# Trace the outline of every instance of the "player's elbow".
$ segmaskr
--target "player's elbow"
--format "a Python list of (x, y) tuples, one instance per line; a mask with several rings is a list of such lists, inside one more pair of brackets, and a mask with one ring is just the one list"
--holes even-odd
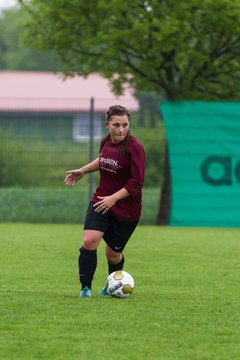
[(141, 192), (141, 190), (144, 184), (143, 181), (135, 181), (130, 184), (130, 186), (126, 186), (125, 188), (126, 188), (130, 195), (134, 197), (139, 195), (139, 192)]

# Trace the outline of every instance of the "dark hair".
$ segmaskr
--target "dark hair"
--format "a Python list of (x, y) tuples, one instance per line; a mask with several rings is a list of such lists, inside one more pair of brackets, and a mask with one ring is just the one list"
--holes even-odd
[(106, 121), (110, 121), (112, 116), (117, 115), (126, 115), (128, 116), (128, 120), (130, 120), (130, 115), (131, 117), (130, 111), (126, 108), (120, 105), (113, 105), (112, 107), (111, 105), (106, 113)]
[[(113, 105), (112, 107), (111, 105), (106, 113), (106, 121), (111, 121), (111, 117), (115, 115), (127, 115), (129, 121), (131, 116), (131, 115), (130, 111), (126, 108), (120, 105)], [(130, 131), (128, 131), (127, 135), (123, 141), (121, 145), (120, 152), (121, 155), (124, 155), (126, 149), (128, 145), (130, 137), (131, 137)], [(108, 135), (102, 138), (100, 146), (100, 150), (101, 150), (106, 141), (110, 138), (110, 137), (109, 133)]]

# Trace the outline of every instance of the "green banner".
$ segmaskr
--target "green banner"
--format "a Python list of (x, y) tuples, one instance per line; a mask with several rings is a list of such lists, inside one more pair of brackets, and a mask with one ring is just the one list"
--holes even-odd
[(184, 101), (180, 102), (165, 102), (160, 105), (165, 125), (169, 149), (169, 157), (171, 176), (171, 202), (170, 225), (179, 226), (209, 226), (240, 227), (240, 103), (234, 102), (219, 102)]

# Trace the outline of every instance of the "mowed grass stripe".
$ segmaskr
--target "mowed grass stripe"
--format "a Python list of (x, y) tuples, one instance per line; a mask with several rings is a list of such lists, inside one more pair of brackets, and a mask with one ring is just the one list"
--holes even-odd
[(107, 267), (104, 255), (104, 242), (98, 250), (98, 266), (93, 285), (93, 297), (89, 299), (78, 299), (79, 291), (77, 262), (78, 250), (81, 244), (82, 225), (0, 224), (1, 304), (1, 326), (0, 359), (66, 359), (145, 359), (184, 360), (193, 359), (226, 360), (239, 359), (240, 347), (240, 290), (239, 286), (240, 270), (239, 256), (240, 248), (240, 229), (153, 227), (155, 226), (139, 226), (130, 241), (125, 252), (126, 261), (124, 269), (134, 276), (136, 285), (133, 296), (127, 299), (102, 298), (99, 294), (107, 275)]

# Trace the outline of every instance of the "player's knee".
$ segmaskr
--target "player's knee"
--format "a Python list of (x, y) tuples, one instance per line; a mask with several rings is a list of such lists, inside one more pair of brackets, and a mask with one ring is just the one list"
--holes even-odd
[(85, 230), (83, 234), (83, 247), (88, 250), (93, 250), (97, 249), (98, 246), (102, 236), (102, 233), (97, 231)]
[(95, 250), (98, 246), (98, 240), (92, 237), (90, 237), (86, 236), (85, 238), (84, 236), (83, 243), (83, 247), (88, 250)]

